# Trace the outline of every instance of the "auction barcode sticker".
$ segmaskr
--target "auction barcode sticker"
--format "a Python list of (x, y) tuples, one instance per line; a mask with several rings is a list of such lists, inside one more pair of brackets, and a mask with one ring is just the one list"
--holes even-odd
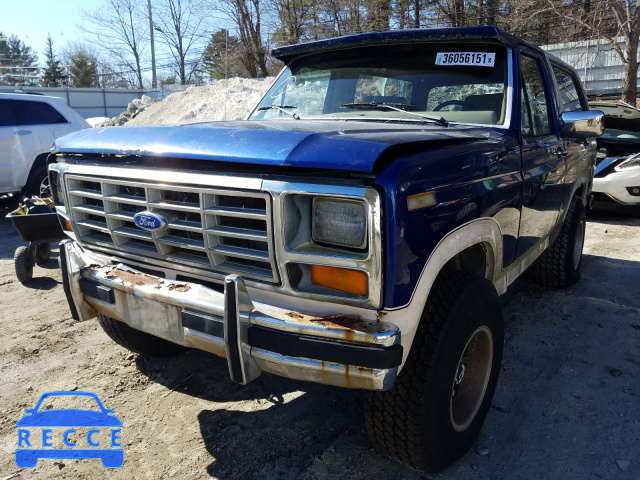
[(453, 52), (449, 53), (439, 52), (437, 55), (435, 65), (468, 65), (489, 67), (493, 67), (495, 63), (495, 53), (481, 52)]

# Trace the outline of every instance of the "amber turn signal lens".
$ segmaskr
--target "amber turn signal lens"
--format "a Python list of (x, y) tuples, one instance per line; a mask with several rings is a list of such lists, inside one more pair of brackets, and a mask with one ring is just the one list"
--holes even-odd
[(364, 272), (341, 268), (316, 265), (311, 265), (311, 278), (313, 284), (351, 293), (356, 295), (365, 296), (368, 290), (367, 285), (367, 276)]
[(68, 231), (72, 231), (71, 225), (69, 221), (66, 219), (64, 219), (65, 227), (66, 230)]

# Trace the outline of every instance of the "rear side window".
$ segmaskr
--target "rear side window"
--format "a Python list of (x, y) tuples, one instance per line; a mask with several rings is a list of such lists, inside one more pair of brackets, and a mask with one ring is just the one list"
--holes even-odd
[(11, 100), (0, 100), (0, 127), (7, 126), (13, 126), (17, 124), (16, 121), (15, 116), (11, 107)]
[(49, 124), (68, 123), (67, 119), (49, 104), (41, 102), (33, 101), (13, 100), (13, 107), (18, 125), (34, 125)]
[(556, 65), (552, 65), (553, 73), (555, 75), (558, 87), (562, 112), (569, 112), (586, 110), (586, 105), (583, 104), (580, 96), (576, 78), (568, 71)]

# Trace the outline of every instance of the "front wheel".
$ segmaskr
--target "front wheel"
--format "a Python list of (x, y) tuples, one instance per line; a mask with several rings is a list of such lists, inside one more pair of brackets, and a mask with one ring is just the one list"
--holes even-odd
[(14, 256), (14, 265), (17, 278), (20, 283), (26, 283), (32, 279), (34, 262), (30, 249), (24, 245), (16, 249)]
[(183, 352), (186, 348), (182, 346), (168, 341), (133, 328), (126, 324), (110, 317), (100, 314), (97, 320), (107, 335), (118, 344), (131, 351), (137, 353), (157, 357), (167, 357), (176, 355)]
[(431, 473), (436, 473), (448, 467), (466, 453), (475, 441), (487, 414), (497, 384), (503, 349), (504, 331), (502, 310), (496, 290), (487, 279), (459, 271), (442, 271), (433, 285), (406, 362), (394, 385), (388, 392), (365, 392), (365, 418), (368, 431), (373, 441), (381, 451), (409, 466)]

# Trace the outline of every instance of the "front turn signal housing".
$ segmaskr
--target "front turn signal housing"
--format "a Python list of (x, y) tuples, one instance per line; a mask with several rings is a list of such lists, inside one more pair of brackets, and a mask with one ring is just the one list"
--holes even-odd
[(311, 265), (311, 280), (313, 284), (350, 293), (355, 295), (366, 296), (368, 291), (368, 279), (366, 273), (361, 271), (335, 267), (316, 265)]

